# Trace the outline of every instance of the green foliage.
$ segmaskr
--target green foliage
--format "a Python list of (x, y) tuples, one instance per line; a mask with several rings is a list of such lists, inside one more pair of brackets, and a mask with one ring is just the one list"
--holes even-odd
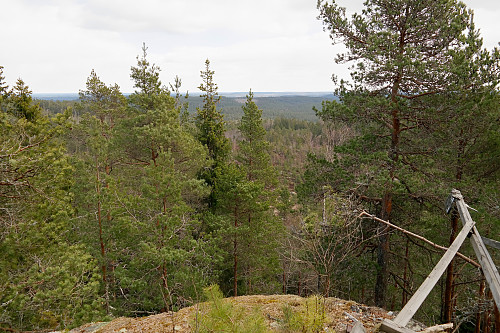
[[(325, 94), (325, 97), (309, 96), (256, 96), (255, 101), (263, 110), (263, 119), (273, 119), (282, 118), (292, 120), (298, 120), (314, 122), (317, 120), (313, 107), (320, 108), (324, 99), (336, 99), (332, 94)], [(230, 121), (240, 120), (243, 114), (241, 106), (244, 104), (246, 99), (243, 97), (234, 97), (230, 95), (226, 96), (221, 96), (218, 104), (225, 120)], [(188, 110), (190, 114), (196, 114), (197, 110), (203, 106), (203, 97), (197, 96), (190, 96), (187, 100), (189, 104)]]
[(56, 246), (43, 249), (51, 251), (47, 253), (37, 251), (30, 247), (20, 249), (24, 255), (29, 248), (29, 254), (38, 256), (37, 261), (25, 271), (24, 281), (15, 279), (10, 287), (5, 290), (5, 299), (10, 300), (6, 312), (14, 314), (12, 322), (13, 326), (18, 327), (17, 318), (24, 318), (25, 323), (21, 326), (42, 328), (47, 327), (51, 328), (74, 327), (90, 321), (102, 318), (101, 301), (97, 296), (100, 285), (100, 276), (96, 263), (81, 246), (71, 246), (61, 243)]
[(204, 240), (194, 238), (200, 232), (196, 211), (209, 190), (203, 180), (196, 179), (200, 169), (208, 166), (207, 149), (196, 140), (188, 123), (181, 121), (180, 116), (182, 105), (162, 87), (158, 79), (159, 68), (147, 61), (145, 47), (143, 57), (138, 59), (137, 67), (132, 67), (132, 76), (139, 89), (126, 100), (116, 85), (107, 87), (93, 72), (87, 82), (87, 90), (81, 93), (81, 106), (86, 112), (75, 127), (75, 164), (78, 168), (78, 186), (76, 206), (80, 215), (75, 228), (82, 239), (100, 262), (103, 279), (101, 290), (106, 300), (105, 308), (115, 315), (134, 315), (178, 308), (190, 303), (196, 296), (196, 291), (206, 284), (211, 276), (205, 271), (211, 259), (204, 259), (199, 252), (204, 246)]
[(194, 326), (194, 332), (198, 332), (202, 333), (209, 332), (228, 332), (235, 333), (260, 332), (264, 333), (269, 331), (266, 325), (264, 317), (258, 308), (254, 308), (250, 314), (246, 308), (234, 305), (228, 300), (223, 299), (222, 293), (217, 285), (213, 285), (204, 289), (204, 294), (208, 302), (201, 304), (201, 311), (197, 313), (194, 323), (190, 326)]
[(97, 263), (82, 246), (74, 244), (68, 223), (74, 214), (70, 203), (72, 199), (70, 189), (73, 185), (72, 175), (73, 169), (69, 162), (64, 141), (64, 135), (69, 126), (69, 111), (51, 118), (43, 115), (38, 105), (33, 104), (28, 87), (19, 79), (17, 86), (1, 101), (0, 142), (1, 211), (0, 216), (0, 300), (3, 306), (0, 321), (4, 325), (21, 329), (52, 329), (73, 327), (86, 321), (99, 319), (102, 315), (99, 305), (101, 300), (98, 293), (100, 275), (96, 269)]
[[(221, 284), (224, 290), (232, 289), (235, 296), (242, 293), (265, 292), (272, 292), (275, 288), (272, 277), (276, 272), (278, 266), (277, 249), (282, 233), (279, 223), (270, 208), (275, 205), (276, 200), (274, 190), (277, 183), (276, 173), (270, 162), (269, 145), (265, 138), (266, 131), (263, 126), (261, 117), (262, 113), (253, 101), (253, 95), (250, 91), (247, 102), (243, 107), (244, 115), (238, 127), (241, 132), (241, 139), (238, 143), (239, 147), (236, 158), (240, 163), (233, 163), (218, 167), (215, 171), (215, 184), (213, 193), (216, 204), (214, 212), (219, 218), (211, 228), (214, 237), (221, 240), (220, 246), (226, 259), (224, 265), (220, 268), (223, 272)], [(228, 282), (232, 280), (232, 287)]]
[(32, 99), (31, 94), (32, 93), (22, 79), (18, 79), (10, 94), (7, 105), (7, 112), (12, 113), (15, 117), (20, 118), (24, 118), (29, 121), (33, 121), (40, 116), (41, 108), (37, 105), (32, 103)]
[[(277, 266), (277, 242), (281, 233), (277, 220), (271, 215), (269, 200), (265, 195), (263, 184), (247, 180), (247, 175), (242, 168), (234, 164), (229, 164), (217, 174), (217, 182), (215, 188), (215, 197), (217, 201), (217, 208), (215, 212), (218, 216), (220, 225), (214, 227), (213, 233), (222, 241), (219, 246), (225, 253), (224, 265), (222, 269), (226, 271), (226, 275), (222, 277), (222, 281), (233, 281), (231, 286), (221, 282), (224, 290), (233, 289), (234, 295), (259, 291), (271, 292), (273, 288), (264, 284), (268, 279), (263, 277), (273, 276)], [(236, 292), (240, 286), (240, 293)]]
[[(338, 62), (354, 62), (351, 82), (338, 85), (339, 100), (323, 101), (321, 110), (313, 109), (322, 121), (312, 123), (312, 106), (320, 102), (315, 97), (255, 97), (251, 91), (246, 98), (220, 98), (208, 59), (201, 74), (203, 96), (181, 99), (181, 81), (177, 76), (169, 91), (160, 81), (160, 68), (149, 62), (145, 44), (130, 75), (137, 90), (126, 99), (116, 84), (107, 86), (92, 70), (77, 104), (69, 111), (70, 104), (43, 103), (55, 116), (38, 105), (21, 79), (9, 90), (0, 65), (0, 311), (0, 323), (16, 330), (64, 329), (108, 316), (134, 316), (178, 309), (198, 301), (198, 290), (217, 281), (224, 292), (214, 285), (204, 290), (208, 300), (194, 324), (198, 332), (266, 332), (265, 321), (257, 309), (251, 313), (222, 299), (224, 294), (315, 292), (373, 303), (374, 297), (368, 286), (388, 281), (388, 272), (395, 280), (384, 289), (396, 308), (412, 288), (422, 280), (436, 257), (422, 259), (421, 248), (393, 233), (389, 252), (383, 253), (383, 237), (375, 222), (355, 218), (363, 208), (441, 244), (448, 242), (447, 220), (435, 206), (455, 186), (468, 196), (466, 201), (479, 210), (475, 218), (481, 233), (499, 235), (498, 184), (500, 157), (498, 74), (500, 51), (484, 51), (470, 13), (463, 4), (453, 0), (391, 1), (367, 0), (365, 10), (349, 19), (336, 3), (319, 0), (320, 17), (334, 40), (345, 43), (348, 52), (338, 57)], [(324, 299), (315, 296), (307, 299), (299, 311), (284, 307), (282, 329), (286, 332), (323, 332), (325, 321)], [(474, 269), (462, 268), (454, 286), (464, 288), (457, 298), (458, 304), (476, 292), (465, 281), (479, 279)], [(437, 291), (425, 307), (427, 317), (437, 319), (441, 297)], [(241, 121), (226, 124), (224, 114)], [(189, 118), (189, 101), (197, 114)]]
[(324, 327), (326, 322), (325, 301), (321, 296), (314, 295), (307, 298), (298, 311), (294, 311), (288, 304), (282, 308), (283, 316), (280, 327), (280, 332), (293, 333), (317, 333), (325, 331)]
[[(198, 246), (192, 235), (196, 232), (198, 223), (194, 215), (197, 202), (209, 193), (203, 181), (195, 178), (199, 168), (207, 165), (206, 149), (197, 142), (195, 138), (185, 131), (180, 124), (178, 110), (172, 107), (170, 103), (161, 105), (146, 113), (147, 125), (136, 128), (136, 135), (141, 138), (138, 142), (149, 142), (150, 147), (154, 147), (154, 159), (133, 173), (143, 177), (137, 188), (133, 189), (138, 198), (126, 198), (126, 205), (134, 210), (134, 214), (123, 219), (128, 221), (140, 241), (136, 250), (140, 255), (133, 254), (128, 268), (129, 272), (121, 271), (125, 275), (127, 280), (140, 278), (145, 281), (140, 272), (146, 270), (156, 272), (148, 277), (149, 283), (135, 287), (127, 284), (127, 288), (135, 297), (148, 302), (141, 305), (145, 308), (157, 309), (160, 304), (168, 308), (172, 302), (176, 302), (177, 296), (188, 296), (181, 291), (194, 283), (200, 282), (199, 277), (191, 276)], [(147, 154), (147, 149), (141, 151)]]
[(134, 87), (140, 89), (135, 93), (141, 95), (141, 99), (145, 100), (150, 99), (154, 96), (159, 94), (163, 91), (159, 77), (160, 68), (153, 64), (151, 65), (147, 59), (147, 48), (144, 42), (141, 50), (143, 51), (142, 57), (137, 56), (137, 67), (131, 67), (131, 72), (130, 76), (134, 83)]
[[(341, 102), (324, 103), (322, 111), (317, 113), (326, 121), (354, 121), (354, 116), (360, 120), (354, 123), (360, 133), (356, 146), (346, 147), (338, 153), (342, 156), (343, 168), (362, 171), (356, 176), (364, 178), (365, 166), (373, 173), (366, 189), (381, 199), (384, 195), (405, 195), (406, 190), (396, 179), (406, 182), (414, 175), (407, 172), (405, 165), (413, 166), (424, 153), (419, 131), (430, 123), (427, 96), (436, 95), (450, 89), (450, 71), (454, 70), (455, 53), (465, 46), (465, 31), (474, 27), (470, 25), (471, 14), (461, 2), (444, 0), (439, 2), (431, 1), (399, 1), (388, 7), (377, 1), (368, 1), (362, 14), (356, 14), (349, 21), (344, 10), (335, 3), (317, 2), (321, 18), (330, 34), (331, 38), (346, 45), (348, 52), (337, 57), (339, 63), (353, 62), (352, 83), (341, 82), (337, 90)], [(416, 21), (409, 17), (420, 17)], [(433, 16), (427, 20), (426, 15)], [(387, 211), (379, 213), (388, 215)]]
[(208, 147), (209, 155), (214, 161), (216, 167), (222, 163), (228, 158), (230, 150), (229, 141), (224, 135), (225, 129), (225, 124), (222, 113), (217, 107), (220, 100), (217, 90), (218, 90), (217, 84), (213, 82), (213, 76), (214, 72), (210, 68), (210, 62), (207, 58), (205, 62), (205, 70), (201, 71), (202, 83), (198, 88), (205, 93), (200, 97), (203, 97), (203, 106), (197, 109), (197, 114), (195, 118), (195, 122), (199, 132), (198, 137), (200, 142)]
[[(320, 108), (325, 99), (334, 99), (333, 94), (325, 94), (324, 97), (314, 96), (256, 96), (255, 100), (263, 111), (263, 119), (274, 119), (281, 118), (291, 120), (299, 120), (313, 122), (318, 121), (313, 108)], [(69, 107), (73, 107), (78, 97), (54, 95), (56, 96), (35, 96), (36, 100), (45, 111), (53, 113), (60, 113)], [(218, 104), (226, 122), (240, 120), (243, 114), (241, 106), (245, 101), (245, 97), (235, 97), (222, 95)], [(186, 118), (196, 114), (198, 108), (203, 107), (203, 97), (187, 94), (182, 97), (175, 85), (175, 82), (168, 87), (170, 91), (183, 106), (183, 111), (181, 114)], [(60, 98), (60, 100), (52, 100), (56, 98)], [(180, 98), (176, 97), (178, 92)]]
[(270, 188), (276, 185), (277, 181), (277, 176), (274, 169), (271, 164), (270, 157), (270, 147), (269, 142), (265, 139), (266, 131), (263, 126), (262, 115), (262, 110), (259, 109), (253, 100), (253, 94), (251, 90), (247, 96), (247, 100), (245, 104), (242, 108), (244, 113), (238, 128), (242, 136), (242, 140), (238, 142), (239, 146), (239, 150), (237, 155), (237, 159), (241, 164), (247, 175), (247, 180), (264, 183), (266, 187)]
[[(321, 18), (334, 41), (344, 43), (348, 49), (347, 53), (338, 56), (337, 63), (353, 62), (352, 83), (341, 82), (338, 88), (340, 102), (325, 102), (318, 114), (325, 122), (334, 123), (345, 122), (355, 126), (359, 137), (336, 149), (342, 169), (351, 171), (359, 183), (367, 184), (361, 189), (362, 195), (381, 198), (387, 194), (404, 196), (408, 194), (422, 198), (432, 196), (426, 183), (442, 176), (441, 172), (455, 176), (464, 162), (470, 160), (477, 161), (478, 151), (472, 146), (479, 143), (478, 133), (487, 133), (492, 120), (480, 121), (484, 116), (488, 117), (497, 104), (495, 89), (498, 82), (498, 50), (489, 51), (481, 50), (482, 42), (472, 20), (472, 12), (459, 2), (444, 0), (440, 2), (430, 1), (399, 1), (388, 7), (377, 1), (367, 1), (365, 10), (349, 19), (345, 16), (345, 10), (336, 4), (323, 1), (317, 2)], [(433, 155), (440, 155), (439, 161), (434, 159)], [(440, 160), (449, 166), (439, 166)], [(460, 156), (459, 162), (455, 159), (451, 156)], [(470, 152), (471, 156), (465, 156), (463, 152)], [(440, 188), (449, 186), (441, 183)], [(426, 14), (433, 19), (425, 19)], [(416, 21), (410, 17), (420, 17)]]
[(42, 109), (46, 112), (50, 114), (54, 114), (61, 113), (65, 112), (68, 108), (72, 109), (74, 113), (74, 116), (77, 116), (77, 111), (81, 111), (74, 108), (78, 101), (74, 100), (51, 100), (39, 98), (35, 98), (35, 102), (39, 104)]
[(106, 86), (97, 75), (94, 70), (92, 70), (86, 82), (86, 91), (79, 91), (80, 101), (79, 108), (83, 109), (85, 113), (90, 113), (91, 116), (94, 116), (102, 122), (107, 122), (109, 127), (115, 126), (116, 119), (124, 116), (125, 97), (121, 93), (118, 85)]
[[(394, 1), (390, 3), (374, 0), (366, 2), (363, 11), (348, 18), (345, 10), (335, 2), (318, 1), (320, 17), (334, 42), (344, 44), (348, 51), (337, 56), (337, 63), (352, 63), (351, 82), (338, 81), (339, 102), (325, 102), (318, 115), (333, 126), (343, 122), (355, 129), (355, 135), (336, 147), (333, 156), (317, 156), (311, 160), (301, 192), (318, 197), (318, 186), (327, 183), (336, 191), (355, 196), (380, 217), (421, 232), (427, 231), (421, 226), (442, 221), (438, 211), (431, 207), (438, 197), (444, 197), (453, 185), (466, 189), (472, 182), (493, 180), (480, 171), (488, 168), (487, 160), (480, 160), (480, 146), (489, 140), (484, 134), (496, 126), (491, 118), (483, 123), (482, 118), (498, 111), (497, 93), (499, 58), (498, 50), (489, 51), (481, 49), (482, 42), (474, 26), (472, 13), (462, 2), (451, 0), (429, 1)], [(375, 303), (384, 307), (390, 273), (405, 275), (399, 264), (400, 257), (405, 251), (402, 245), (389, 244), (389, 236), (378, 233), (377, 264), (378, 270), (375, 292)], [(398, 246), (399, 252), (395, 257), (388, 254), (389, 247)], [(434, 223), (433, 230), (444, 226)]]
[(4, 67), (2, 66), (0, 66), (0, 103), (2, 103), (4, 98), (6, 98), (8, 94), (8, 86), (5, 81), (5, 77), (3, 75), (3, 71)]
[(80, 92), (80, 103), (75, 106), (83, 114), (77, 120), (72, 133), (71, 149), (73, 150), (73, 159), (76, 170), (74, 176), (77, 182), (74, 192), (76, 198), (74, 207), (78, 213), (78, 218), (74, 222), (81, 242), (87, 244), (89, 250), (100, 264), (102, 277), (101, 293), (105, 300), (104, 308), (109, 314), (110, 308), (110, 268), (116, 240), (111, 222), (115, 216), (116, 205), (113, 199), (113, 192), (117, 190), (115, 185), (117, 171), (115, 167), (123, 158), (118, 147), (121, 126), (127, 116), (126, 107), (126, 100), (116, 84), (108, 86), (100, 80), (93, 69), (86, 82), (86, 90)]

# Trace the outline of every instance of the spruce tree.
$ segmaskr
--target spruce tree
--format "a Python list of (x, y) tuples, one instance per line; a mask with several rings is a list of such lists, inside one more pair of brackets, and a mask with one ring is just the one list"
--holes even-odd
[[(229, 158), (230, 150), (229, 140), (225, 136), (225, 124), (223, 116), (218, 106), (220, 99), (218, 92), (218, 86), (213, 80), (214, 71), (210, 69), (210, 62), (207, 58), (205, 62), (205, 70), (201, 72), (202, 83), (198, 88), (205, 93), (200, 96), (203, 97), (203, 106), (197, 109), (197, 113), (195, 119), (195, 123), (198, 130), (198, 138), (200, 142), (208, 148), (209, 156), (212, 160), (213, 164), (211, 168), (202, 172), (201, 177), (212, 187), (215, 183), (215, 170), (223, 166)], [(214, 205), (213, 199), (211, 199), (211, 205)]]
[(242, 136), (242, 140), (238, 142), (239, 150), (237, 155), (237, 159), (241, 164), (245, 170), (249, 181), (256, 181), (264, 183), (269, 188), (277, 185), (277, 175), (271, 163), (270, 154), (270, 145), (266, 138), (266, 131), (263, 126), (262, 115), (262, 110), (258, 108), (253, 99), (253, 92), (249, 91), (245, 105), (241, 107), (244, 113), (238, 127)]
[(227, 264), (224, 276), (232, 281), (232, 291), (234, 296), (244, 293), (263, 292), (274, 292), (273, 284), (278, 265), (277, 251), (278, 243), (282, 230), (277, 219), (274, 215), (272, 209), (276, 204), (274, 191), (277, 183), (277, 177), (275, 171), (270, 162), (269, 145), (265, 138), (266, 131), (263, 126), (261, 117), (262, 113), (253, 100), (253, 94), (250, 90), (246, 104), (242, 107), (244, 114), (239, 125), (242, 136), (242, 140), (238, 142), (239, 148), (236, 158), (239, 163), (232, 163), (217, 169), (217, 180), (215, 184), (216, 213), (222, 220), (224, 224), (217, 232), (223, 235), (221, 239), (225, 240), (221, 245), (226, 252)]

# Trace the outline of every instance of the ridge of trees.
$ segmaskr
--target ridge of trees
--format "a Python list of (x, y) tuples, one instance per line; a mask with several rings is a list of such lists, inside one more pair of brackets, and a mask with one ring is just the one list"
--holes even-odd
[[(310, 96), (293, 96), (255, 97), (255, 101), (263, 108), (263, 119), (285, 118), (313, 121), (318, 120), (312, 107), (320, 108), (322, 101), (334, 99), (333, 95), (324, 97)], [(238, 121), (243, 115), (242, 107), (245, 99), (240, 97), (232, 97), (220, 96), (220, 103), (221, 111), (227, 122)], [(50, 100), (40, 97), (36, 100), (43, 109), (52, 113), (61, 113), (69, 107), (73, 107), (79, 100)], [(188, 111), (190, 115), (196, 114), (196, 109), (203, 106), (203, 98), (195, 95), (187, 95), (184, 99), (188, 104)]]

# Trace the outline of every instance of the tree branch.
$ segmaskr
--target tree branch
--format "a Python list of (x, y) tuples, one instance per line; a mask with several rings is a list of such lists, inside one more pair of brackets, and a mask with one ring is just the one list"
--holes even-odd
[[(357, 217), (359, 217), (366, 216), (379, 222), (386, 224), (386, 225), (402, 232), (406, 234), (414, 237), (425, 242), (430, 245), (441, 250), (446, 251), (449, 249), (447, 248), (439, 245), (432, 242), (421, 236), (406, 230), (387, 221), (381, 219), (364, 211)], [(464, 260), (469, 263), (479, 268), (481, 267), (477, 262), (464, 255), (457, 251), (456, 255)]]

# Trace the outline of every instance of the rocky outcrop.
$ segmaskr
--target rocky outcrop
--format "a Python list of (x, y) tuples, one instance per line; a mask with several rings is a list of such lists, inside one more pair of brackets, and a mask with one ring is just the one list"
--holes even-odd
[[(91, 323), (72, 330), (69, 333), (101, 333), (178, 332), (192, 332), (196, 316), (203, 315), (200, 305), (194, 305), (173, 313), (163, 313), (146, 317), (136, 318), (119, 317), (108, 323)], [(325, 312), (324, 332), (349, 332), (357, 320), (361, 321), (368, 332), (373, 332), (384, 318), (393, 318), (393, 314), (379, 308), (366, 306), (350, 301), (334, 298), (323, 299)], [(225, 300), (241, 307), (248, 308), (249, 313), (257, 308), (263, 313), (267, 321), (268, 326), (271, 331), (279, 331), (281, 327), (284, 306), (288, 305), (292, 310), (297, 311), (304, 305), (305, 299), (301, 297), (292, 295), (273, 295), (267, 296), (256, 295), (229, 298)]]

